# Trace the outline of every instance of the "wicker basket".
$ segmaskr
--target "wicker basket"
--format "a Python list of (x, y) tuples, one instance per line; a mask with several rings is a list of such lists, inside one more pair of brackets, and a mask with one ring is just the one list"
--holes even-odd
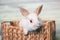
[(48, 21), (44, 21), (44, 25), (41, 25), (43, 26), (35, 31), (31, 32), (28, 33), (28, 35), (24, 35), (23, 32), (23, 28), (19, 27), (18, 23), (20, 22), (18, 21), (10, 21), (10, 24), (7, 24), (6, 21), (2, 22), (2, 40), (55, 40), (55, 32), (56, 28), (55, 25), (55, 21), (51, 21), (47, 20)]

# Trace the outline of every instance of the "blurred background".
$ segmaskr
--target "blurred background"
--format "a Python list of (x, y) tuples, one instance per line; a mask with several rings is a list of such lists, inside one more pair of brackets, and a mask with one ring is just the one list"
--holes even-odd
[[(0, 36), (1, 34), (1, 22), (5, 20), (9, 20), (7, 21), (14, 20), (18, 20), (16, 19), (20, 20), (23, 16), (21, 15), (19, 7), (23, 7), (27, 9), (29, 11), (33, 12), (38, 6), (43, 5), (43, 7), (40, 15), (38, 16), (43, 20), (55, 20), (56, 22), (56, 40), (60, 40), (60, 26), (59, 28), (60, 24), (60, 0), (0, 0)], [(0, 38), (1, 40), (1, 35)]]

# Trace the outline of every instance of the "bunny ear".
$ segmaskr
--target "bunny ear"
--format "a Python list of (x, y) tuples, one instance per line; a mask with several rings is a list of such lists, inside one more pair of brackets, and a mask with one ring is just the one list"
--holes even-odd
[(21, 7), (20, 6), (20, 10), (23, 16), (27, 16), (29, 13), (27, 10)]
[(38, 7), (34, 12), (37, 14), (39, 14), (41, 12), (43, 5), (42, 5)]

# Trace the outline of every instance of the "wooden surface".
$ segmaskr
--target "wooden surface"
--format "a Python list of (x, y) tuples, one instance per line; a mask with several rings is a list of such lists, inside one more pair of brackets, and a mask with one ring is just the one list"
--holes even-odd
[(42, 27), (32, 32), (30, 32), (26, 35), (23, 34), (23, 28), (21, 27), (19, 27), (18, 23), (19, 25), (19, 21), (11, 21), (10, 24), (8, 24), (4, 21), (3, 23), (2, 21), (2, 40), (55, 40), (55, 36), (56, 26), (55, 28), (56, 24), (55, 26), (55, 21), (51, 21), (47, 20), (48, 21), (44, 21), (44, 25), (40, 26)]

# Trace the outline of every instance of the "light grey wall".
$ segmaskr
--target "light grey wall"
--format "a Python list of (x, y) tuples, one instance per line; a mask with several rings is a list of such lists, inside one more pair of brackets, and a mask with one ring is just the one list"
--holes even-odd
[[(39, 17), (44, 20), (50, 19), (48, 20), (55, 20), (57, 25), (55, 26), (57, 26), (56, 30), (60, 30), (59, 23), (60, 25), (59, 19), (60, 21), (60, 3), (59, 2), (55, 3), (57, 2), (50, 2), (46, 3), (30, 3), (26, 4), (28, 3), (22, 4), (20, 4), (16, 6), (13, 5), (13, 6), (4, 5), (0, 6), (0, 20), (16, 20), (16, 19), (20, 20), (20, 18), (22, 18), (20, 11), (18, 7), (22, 6), (28, 9), (28, 11), (34, 11), (34, 9), (35, 9), (39, 6), (43, 4), (43, 8), (41, 14), (40, 13)], [(36, 5), (36, 6), (35, 7), (35, 5)]]
[[(55, 20), (56, 22), (56, 31), (58, 38), (60, 35), (60, 0), (0, 0), (0, 24), (2, 20), (16, 20), (17, 18), (19, 21), (22, 17), (18, 7), (22, 6), (26, 8), (30, 11), (32, 11), (37, 7), (42, 4), (43, 4), (43, 8), (41, 14), (40, 13), (39, 17), (44, 20), (50, 19), (48, 20)], [(0, 31), (1, 31), (1, 23), (0, 25)], [(59, 34), (59, 35), (58, 36), (58, 34)], [(1, 32), (0, 32), (0, 33), (1, 33)]]

